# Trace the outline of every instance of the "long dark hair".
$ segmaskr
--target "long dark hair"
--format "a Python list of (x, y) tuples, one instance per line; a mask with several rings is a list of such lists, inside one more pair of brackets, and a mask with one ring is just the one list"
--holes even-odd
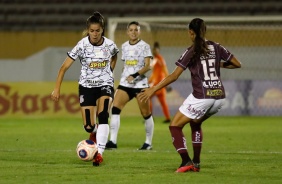
[(103, 31), (102, 36), (104, 36), (105, 24), (105, 20), (101, 13), (100, 13), (97, 11), (95, 11), (86, 21), (86, 28), (83, 32), (83, 36), (87, 36), (88, 34), (88, 28), (89, 28), (91, 24), (96, 23), (96, 24), (100, 24), (101, 28), (102, 26)]
[(194, 50), (194, 54), (192, 58), (192, 61), (194, 61), (202, 55), (206, 56), (206, 55), (208, 51), (208, 47), (206, 41), (205, 43), (206, 26), (204, 20), (203, 20), (199, 18), (194, 18), (189, 24), (189, 29), (194, 31), (196, 35), (195, 38), (193, 46)]

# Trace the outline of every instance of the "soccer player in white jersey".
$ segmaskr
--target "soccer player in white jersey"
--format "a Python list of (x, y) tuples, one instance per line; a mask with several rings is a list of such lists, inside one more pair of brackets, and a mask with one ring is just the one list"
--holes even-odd
[(118, 132), (120, 125), (120, 114), (125, 105), (132, 99), (136, 98), (141, 113), (145, 121), (145, 128), (146, 138), (144, 143), (139, 150), (152, 150), (152, 142), (154, 127), (154, 122), (151, 113), (150, 106), (150, 102), (142, 102), (136, 97), (139, 92), (143, 89), (149, 87), (147, 78), (144, 74), (150, 70), (150, 64), (152, 56), (150, 45), (145, 42), (139, 38), (140, 32), (140, 26), (138, 22), (134, 21), (127, 24), (127, 33), (129, 40), (122, 44), (122, 55), (121, 59), (124, 65), (122, 74), (121, 75), (120, 83), (116, 91), (113, 103), (111, 120), (110, 125), (110, 139), (106, 145), (106, 148), (109, 149), (117, 148), (117, 140)]
[[(109, 110), (112, 102), (114, 90), (114, 83), (113, 72), (117, 59), (117, 54), (119, 51), (115, 43), (111, 40), (105, 37), (104, 38), (105, 21), (103, 16), (98, 12), (94, 12), (94, 14), (89, 17), (86, 22), (86, 28), (85, 32), (87, 35), (79, 41), (75, 47), (69, 52), (67, 57), (59, 70), (55, 87), (51, 95), (52, 100), (58, 101), (60, 96), (60, 88), (65, 73), (77, 58), (80, 60), (81, 66), (81, 70), (79, 80), (79, 97), (84, 128), (86, 132), (90, 133), (90, 138), (98, 144), (98, 152), (93, 161), (93, 166), (98, 166), (103, 160), (102, 154), (103, 154), (108, 139), (109, 131), (108, 119), (109, 117)], [(96, 122), (96, 115), (97, 113), (99, 125), (97, 129)]]

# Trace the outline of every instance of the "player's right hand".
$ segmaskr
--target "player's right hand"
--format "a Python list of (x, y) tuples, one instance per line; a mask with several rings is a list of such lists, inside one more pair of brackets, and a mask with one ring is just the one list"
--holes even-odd
[(60, 95), (59, 91), (55, 90), (51, 93), (51, 99), (54, 101), (58, 101), (60, 96)]

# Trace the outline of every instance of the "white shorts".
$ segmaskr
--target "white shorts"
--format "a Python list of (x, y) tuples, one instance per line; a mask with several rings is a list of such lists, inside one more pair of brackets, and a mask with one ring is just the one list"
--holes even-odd
[(205, 115), (210, 116), (218, 112), (222, 107), (224, 103), (225, 99), (198, 99), (193, 96), (193, 94), (190, 94), (179, 108), (179, 111), (183, 114), (189, 118), (194, 119), (198, 119), (204, 116)]

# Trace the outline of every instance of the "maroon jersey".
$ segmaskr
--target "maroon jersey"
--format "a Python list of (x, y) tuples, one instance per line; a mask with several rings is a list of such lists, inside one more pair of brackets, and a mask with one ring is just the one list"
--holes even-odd
[(194, 97), (200, 99), (205, 99), (209, 98), (216, 99), (220, 99), (225, 98), (225, 94), (224, 87), (220, 78), (220, 61), (222, 60), (226, 61), (230, 60), (233, 56), (229, 51), (219, 44), (211, 41), (206, 41), (209, 50), (206, 57), (202, 55), (198, 58), (192, 61), (191, 59), (193, 55), (193, 50), (192, 46), (186, 50), (175, 64), (185, 70), (185, 69), (189, 68), (191, 75), (192, 84)]

